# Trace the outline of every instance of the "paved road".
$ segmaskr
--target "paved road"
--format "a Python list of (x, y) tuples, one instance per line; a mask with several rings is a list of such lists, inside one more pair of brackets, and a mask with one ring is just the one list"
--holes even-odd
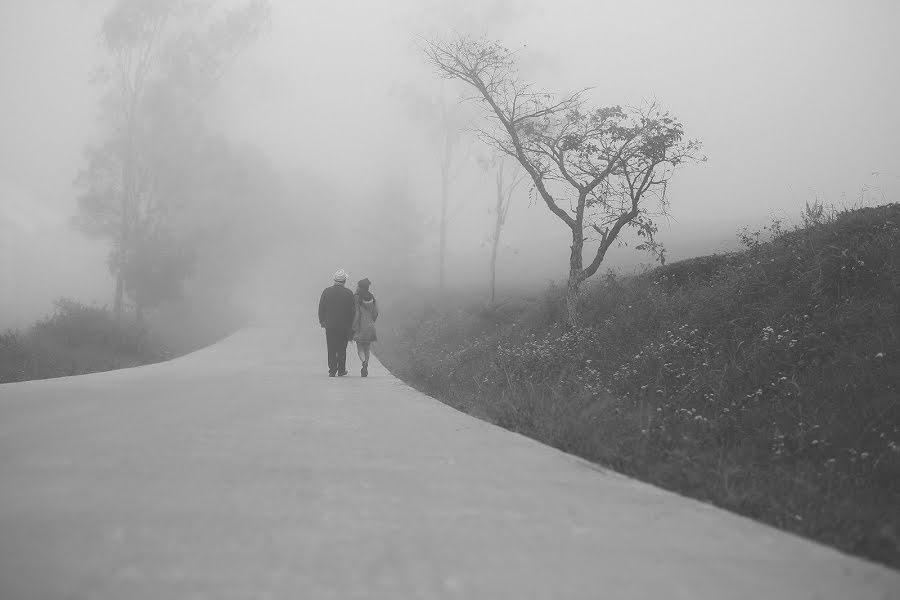
[(900, 599), (900, 574), (618, 475), (457, 412), (401, 384), (376, 364), (371, 377), (328, 378), (323, 367), (324, 341), (321, 331), (288, 332), (260, 327), (244, 330), (213, 347), (165, 364), (101, 374), (0, 386), (0, 600), (342, 598), (751, 599)]

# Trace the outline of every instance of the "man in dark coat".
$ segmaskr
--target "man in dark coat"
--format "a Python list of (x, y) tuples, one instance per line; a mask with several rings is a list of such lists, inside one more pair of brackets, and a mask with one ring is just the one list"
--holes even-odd
[(320, 300), (318, 311), (320, 325), (325, 328), (328, 354), (328, 365), (330, 377), (347, 375), (346, 364), (346, 355), (347, 345), (352, 336), (352, 327), (354, 316), (354, 297), (353, 292), (346, 288), (345, 284), (348, 278), (347, 274), (341, 268), (333, 276), (334, 284), (323, 291)]

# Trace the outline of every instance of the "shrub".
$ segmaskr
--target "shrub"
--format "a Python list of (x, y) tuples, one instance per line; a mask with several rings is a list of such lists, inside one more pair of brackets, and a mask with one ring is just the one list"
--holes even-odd
[(157, 362), (166, 358), (168, 354), (157, 341), (153, 340), (142, 326), (132, 320), (117, 321), (105, 307), (88, 306), (63, 298), (56, 301), (53, 314), (39, 321), (24, 333), (8, 331), (0, 337), (0, 382), (17, 381), (74, 375)]

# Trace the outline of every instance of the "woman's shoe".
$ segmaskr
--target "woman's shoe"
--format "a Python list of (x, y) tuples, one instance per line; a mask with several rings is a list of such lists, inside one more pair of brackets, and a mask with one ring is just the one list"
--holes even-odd
[(362, 363), (361, 373), (361, 377), (367, 377), (368, 373), (367, 365), (367, 361), (366, 361)]

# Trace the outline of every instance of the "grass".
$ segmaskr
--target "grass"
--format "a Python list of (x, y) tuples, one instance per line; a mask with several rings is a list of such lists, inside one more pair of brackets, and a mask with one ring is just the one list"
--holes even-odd
[(564, 290), (552, 287), (540, 295), (517, 297), (495, 307), (451, 298), (384, 308), (380, 357), (393, 372), (414, 386), (462, 410), (619, 471), (893, 567), (900, 565), (900, 340), (900, 204), (838, 212), (807, 210), (805, 227), (787, 230), (777, 221), (765, 231), (741, 231), (744, 251), (685, 260), (624, 278), (610, 272), (582, 295), (583, 326), (573, 331), (563, 327)]

